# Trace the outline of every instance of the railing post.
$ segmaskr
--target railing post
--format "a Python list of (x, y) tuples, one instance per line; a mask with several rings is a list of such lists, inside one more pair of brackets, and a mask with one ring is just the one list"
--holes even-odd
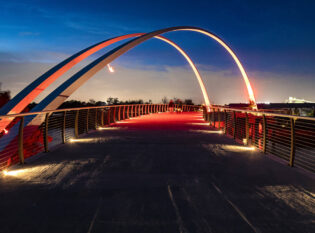
[(123, 109), (123, 121), (126, 117), (125, 114), (126, 113), (125, 108), (126, 106), (124, 104)]
[(233, 137), (235, 140), (236, 136), (236, 123), (237, 125), (236, 120), (236, 113), (237, 112), (233, 111)]
[(266, 139), (267, 125), (266, 117), (267, 116), (263, 115), (263, 152), (266, 153)]
[(214, 107), (213, 112), (213, 120), (214, 128), (216, 128), (216, 111)]
[(49, 117), (49, 113), (46, 113), (45, 117), (45, 121), (44, 136), (43, 134), (44, 138), (44, 151), (45, 153), (49, 152), (48, 143), (48, 125)]
[(121, 106), (119, 106), (118, 109), (118, 121), (122, 120), (121, 119)]
[(86, 122), (86, 127), (85, 132), (88, 133), (89, 129), (89, 109), (87, 109)]
[(66, 140), (65, 133), (66, 135), (66, 112), (65, 110), (63, 116), (62, 131), (61, 129), (62, 137), (62, 144), (65, 144)]
[(102, 108), (101, 111), (101, 125), (103, 128), (104, 124), (104, 108)]
[(98, 110), (99, 109), (95, 108), (95, 120), (94, 129), (96, 130), (98, 126), (98, 121), (97, 123), (98, 115)]
[(127, 107), (127, 113), (126, 118), (129, 119), (129, 104)]
[(113, 123), (117, 122), (116, 121), (116, 107), (113, 107)]
[(220, 131), (221, 127), (221, 113), (219, 107), (218, 109), (218, 128)]
[(79, 110), (77, 110), (75, 116), (74, 128), (75, 138), (78, 138), (79, 137), (78, 128), (78, 124), (79, 114)]
[(20, 163), (20, 164), (24, 164), (24, 156), (23, 139), (24, 123), (24, 116), (22, 116), (20, 122), (19, 128), (18, 145), (18, 152)]
[(249, 145), (249, 122), (248, 113), (245, 113), (245, 127), (246, 141), (246, 145)]
[(289, 164), (292, 168), (294, 166), (295, 152), (295, 119), (291, 118), (290, 120), (291, 130), (291, 144), (290, 159)]
[(107, 117), (108, 125), (110, 125), (111, 121), (111, 107), (109, 107), (107, 113)]

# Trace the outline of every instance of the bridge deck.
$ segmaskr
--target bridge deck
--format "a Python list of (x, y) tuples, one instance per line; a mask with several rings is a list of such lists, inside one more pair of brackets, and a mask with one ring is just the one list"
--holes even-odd
[(29, 162), (22, 168), (16, 167), (0, 180), (0, 232), (136, 232), (242, 232), (315, 232), (314, 220), (315, 206), (314, 196), (315, 190), (314, 179), (307, 175), (271, 159), (256, 150), (238, 145), (231, 139), (209, 128), (198, 113), (160, 113), (124, 121), (87, 135), (83, 139), (56, 148), (49, 153)]

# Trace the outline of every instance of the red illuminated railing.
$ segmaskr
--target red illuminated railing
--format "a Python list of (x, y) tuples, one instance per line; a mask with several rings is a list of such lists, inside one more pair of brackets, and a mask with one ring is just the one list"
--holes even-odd
[[(133, 117), (154, 113), (172, 111), (194, 111), (199, 109), (199, 106), (187, 105), (175, 105), (171, 108), (165, 104), (137, 104), (135, 105), (116, 105), (110, 106), (88, 107), (75, 108), (38, 112), (31, 112), (19, 114), (3, 115), (0, 119), (7, 118), (13, 119), (13, 123), (0, 133), (0, 170), (17, 163), (24, 163), (24, 159), (42, 152), (48, 152), (49, 148), (59, 144), (63, 144), (84, 134), (103, 126), (109, 125), (113, 123)], [(26, 124), (30, 119), (39, 116), (43, 123), (36, 125)]]

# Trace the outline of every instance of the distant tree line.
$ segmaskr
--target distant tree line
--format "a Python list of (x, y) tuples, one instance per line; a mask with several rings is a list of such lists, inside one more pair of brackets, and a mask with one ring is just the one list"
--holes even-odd
[[(96, 106), (117, 105), (139, 104), (152, 104), (152, 100), (145, 101), (141, 99), (131, 100), (122, 101), (117, 98), (110, 97), (105, 101), (97, 101), (93, 99), (91, 99), (87, 102), (84, 101), (74, 100), (65, 101), (59, 108), (60, 109), (70, 108), (83, 107)], [(190, 99), (186, 99), (183, 101), (180, 99), (175, 97), (172, 99), (168, 99), (167, 97), (163, 97), (161, 101), (164, 104), (168, 104), (171, 102), (181, 105), (181, 104), (190, 105), (194, 105), (193, 101)], [(6, 104), (11, 98), (10, 91), (1, 91), (0, 89), (0, 107)], [(27, 112), (31, 109), (37, 105), (37, 103), (35, 102), (31, 102), (23, 111), (23, 112)]]
[[(61, 109), (70, 108), (81, 107), (96, 106), (117, 105), (139, 104), (152, 104), (152, 100), (145, 101), (141, 99), (131, 100), (122, 101), (117, 98), (110, 97), (105, 101), (107, 102), (101, 101), (95, 101), (94, 99), (90, 99), (88, 102), (75, 100), (66, 101), (58, 108)], [(162, 104), (167, 104), (171, 101), (172, 101), (176, 104), (194, 105), (193, 101), (190, 99), (186, 99), (183, 101), (180, 99), (175, 97), (172, 99), (168, 99), (167, 97), (163, 97), (162, 100)]]

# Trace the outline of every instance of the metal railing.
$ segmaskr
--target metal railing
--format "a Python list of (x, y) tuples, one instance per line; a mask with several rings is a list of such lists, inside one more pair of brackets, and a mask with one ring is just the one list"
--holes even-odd
[(297, 116), (273, 113), (218, 107), (212, 107), (210, 112), (207, 112), (204, 107), (204, 119), (209, 122), (210, 126), (223, 130), (225, 134), (246, 145), (253, 146), (257, 148), (265, 153), (274, 155), (288, 162), (291, 167), (295, 166), (303, 168), (312, 172), (315, 172), (315, 118), (309, 117), (301, 117)]
[[(49, 152), (49, 148), (57, 145), (66, 143), (69, 141), (98, 128), (99, 127), (109, 125), (118, 121), (127, 119), (131, 117), (136, 117), (152, 113), (165, 112), (170, 111), (169, 106), (165, 104), (136, 104), (132, 105), (117, 105), (107, 106), (87, 107), (53, 110), (52, 111), (32, 112), (17, 114), (6, 115), (0, 116), (0, 120), (8, 118), (12, 121), (5, 131), (0, 133), (0, 171), (11, 165), (19, 163), (23, 164), (25, 159), (42, 152)], [(171, 110), (190, 111), (194, 111), (200, 108), (199, 106), (187, 105), (175, 105)], [(37, 118), (37, 124), (32, 123)]]

